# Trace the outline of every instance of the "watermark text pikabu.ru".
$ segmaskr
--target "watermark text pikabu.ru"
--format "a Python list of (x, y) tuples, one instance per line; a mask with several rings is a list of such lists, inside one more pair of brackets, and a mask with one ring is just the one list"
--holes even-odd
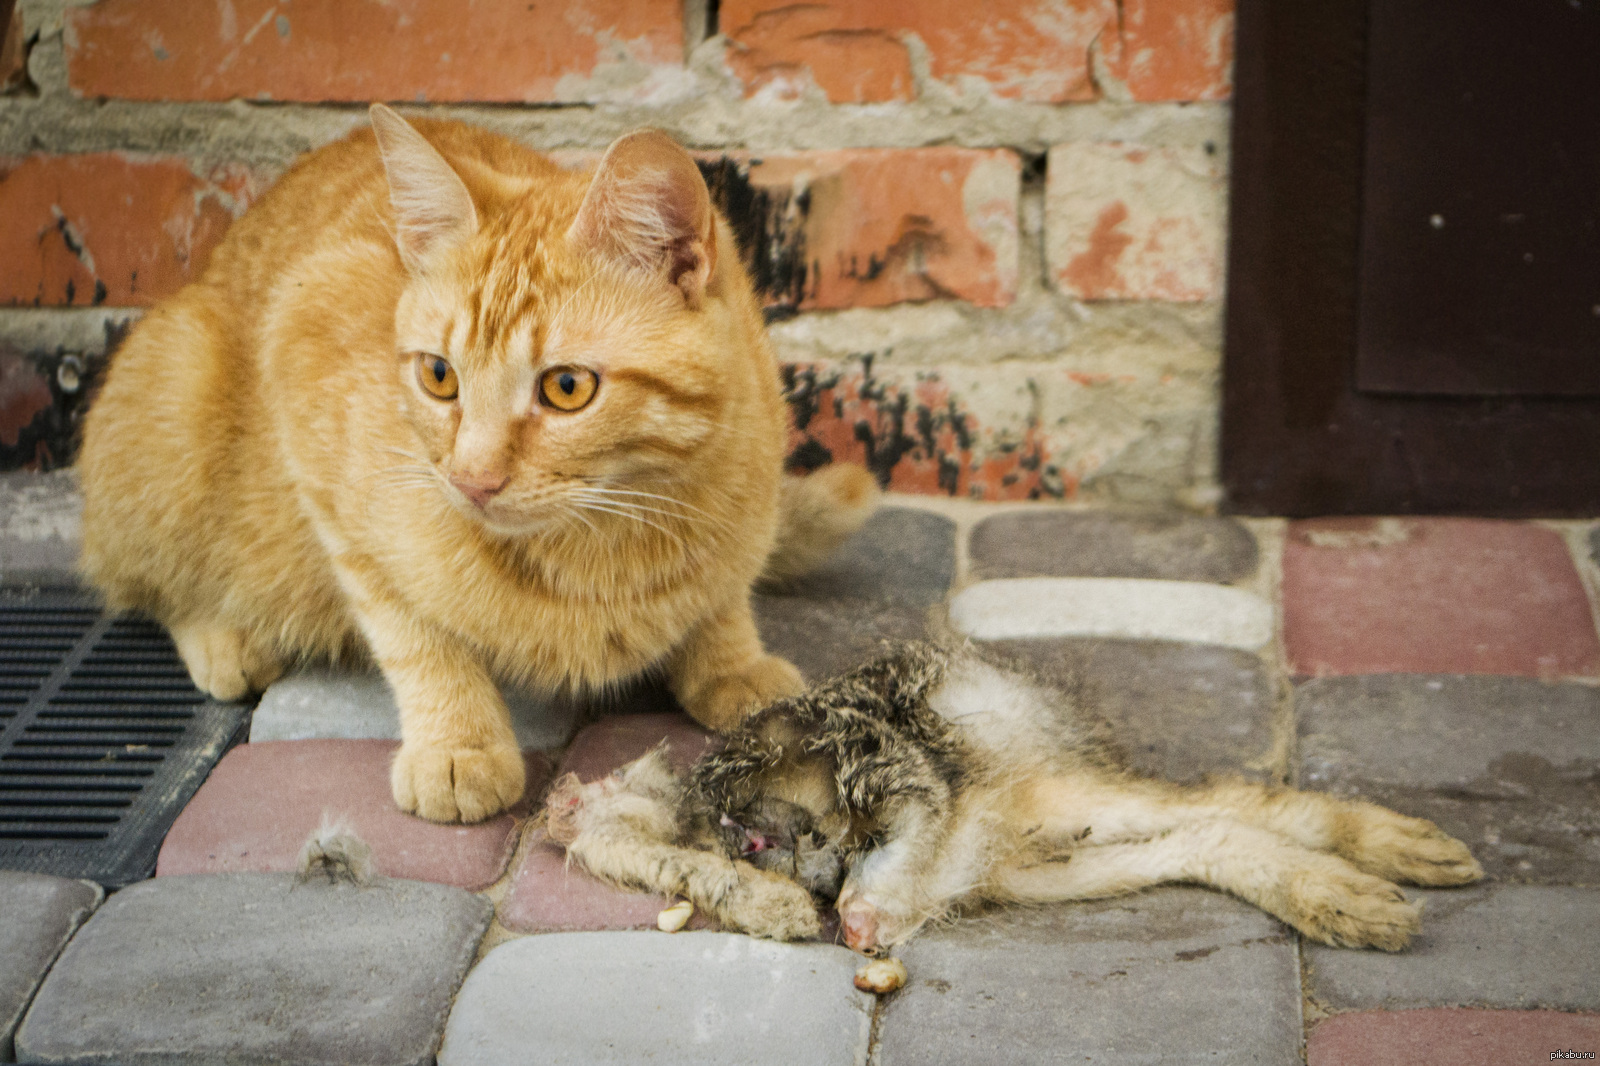
[(1592, 1051), (1578, 1051), (1568, 1050), (1564, 1051), (1558, 1050), (1551, 1052), (1550, 1057), (1551, 1061), (1564, 1060), (1591, 1060), (1595, 1058), (1595, 1053)]

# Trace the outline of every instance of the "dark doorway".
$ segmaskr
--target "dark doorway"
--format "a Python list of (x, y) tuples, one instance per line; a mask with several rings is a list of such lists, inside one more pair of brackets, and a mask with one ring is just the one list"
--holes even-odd
[(1339, 513), (1600, 514), (1600, 0), (1240, 0), (1222, 450), (1228, 505), (1237, 512), (1297, 515)]

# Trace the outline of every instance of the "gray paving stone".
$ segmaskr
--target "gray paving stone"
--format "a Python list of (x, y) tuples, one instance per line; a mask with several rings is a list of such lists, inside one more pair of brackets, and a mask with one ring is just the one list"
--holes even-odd
[(16, 471), (0, 474), (0, 584), (56, 584), (73, 581), (81, 542), (81, 520), (82, 502), (72, 470), (61, 470), (46, 474)]
[(956, 566), (955, 524), (943, 516), (911, 508), (883, 507), (829, 559), (821, 571), (796, 581), (787, 592), (814, 600), (853, 598), (904, 606), (926, 606), (942, 602), (954, 578)]
[(104, 897), (98, 884), (24, 872), (0, 871), (0, 1063), (13, 1061), (12, 1037), (34, 992), (65, 942)]
[(1273, 777), (1270, 761), (1273, 742), (1274, 692), (1271, 678), (1259, 656), (1220, 647), (1127, 640), (1023, 640), (986, 643), (984, 648), (1021, 662), (1057, 685), (1079, 691), (1086, 706), (1111, 723), (1113, 736), (1135, 769), (1177, 781), (1193, 781), (1206, 774), (1235, 773), (1263, 781)]
[[(343, 671), (319, 666), (303, 668), (282, 678), (263, 693), (252, 720), (250, 741), (321, 739), (400, 739), (398, 713), (391, 690), (380, 674)], [(581, 707), (573, 700), (540, 697), (511, 690), (504, 690), (519, 745), (525, 749), (549, 750), (564, 745), (576, 731)]]
[(866, 1061), (874, 1000), (852, 987), (859, 958), (844, 948), (819, 944), (780, 944), (724, 933), (594, 932), (544, 935), (512, 941), (495, 948), (471, 973), (457, 998), (439, 1055), (440, 1066), (607, 1064), (659, 1063), (665, 1066), (741, 1066), (758, 1061), (763, 1066), (850, 1066)]
[(1581, 1010), (1600, 1010), (1600, 957), (1595, 950), (1595, 936), (1600, 927), (1600, 887), (1481, 885), (1463, 889), (1414, 892), (1426, 901), (1422, 932), (1405, 952), (1349, 951), (1308, 944), (1309, 992), (1327, 1009), (1395, 1009), (1475, 1005), (1495, 1008)]
[(1255, 573), (1259, 552), (1252, 533), (1234, 520), (1159, 512), (1135, 513), (1021, 511), (996, 515), (977, 524), (970, 537), (970, 558), (974, 578), (1053, 576), (1148, 578), (1216, 582), (1231, 582)]
[(42, 986), (15, 1039), (23, 1063), (114, 1063), (120, 1066), (230, 1062), (317, 1064), (426, 1064), (432, 1061), (450, 1004), (493, 913), (490, 901), (449, 886), (383, 879), (363, 888), (312, 883), (297, 887), (287, 874), (220, 874), (162, 878), (134, 885), (114, 895), (69, 943)]
[(928, 635), (927, 607), (884, 605), (856, 599), (814, 600), (796, 596), (759, 594), (752, 596), (752, 605), (760, 634), (768, 651), (793, 661), (809, 681), (816, 682), (851, 669), (877, 654), (884, 640), (922, 639)]
[(1060, 1063), (1300, 1063), (1301, 1007), (1296, 956), (1288, 931), (1264, 913), (1220, 894), (1194, 888), (1167, 888), (1102, 902), (1006, 910), (920, 935), (900, 951), (911, 975), (907, 987), (887, 1001), (878, 1024), (880, 1066), (909, 1066)]
[(1542, 883), (1600, 883), (1600, 689), (1576, 684), (1550, 684), (1527, 678), (1443, 675), (1373, 675), (1316, 679), (1296, 687), (1301, 736), (1302, 785), (1367, 799), (1433, 821), (1467, 843), (1492, 877)]

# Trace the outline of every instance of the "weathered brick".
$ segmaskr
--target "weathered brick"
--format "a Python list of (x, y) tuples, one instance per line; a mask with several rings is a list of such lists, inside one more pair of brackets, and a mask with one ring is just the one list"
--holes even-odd
[(1019, 158), (1008, 150), (977, 150), (944, 147), (901, 150), (871, 149), (812, 152), (763, 157), (751, 162), (750, 181), (755, 188), (789, 193), (805, 271), (799, 303), (801, 309), (883, 306), (905, 301), (953, 298), (988, 307), (1006, 306), (1015, 298), (1018, 276), (1018, 232)]
[(1225, 234), (1225, 168), (1213, 152), (1196, 147), (1147, 147), (1118, 143), (1072, 143), (1056, 145), (1049, 151), (1046, 199), (1046, 240), (1050, 274), (1062, 290), (1087, 300), (1130, 299), (1201, 301), (1221, 296)]
[(926, 50), (932, 78), (952, 85), (981, 84), (1001, 98), (1050, 103), (1093, 99), (1100, 94), (1093, 59), (1098, 50), (1102, 72), (1119, 82), (1135, 100), (1210, 100), (1229, 96), (1233, 41), (1232, 0), (1069, 0), (990, 0), (980, 5), (954, 0), (917, 0), (864, 4), (835, 0), (797, 5), (781, 0), (728, 0), (719, 7), (720, 30), (729, 38), (728, 63), (752, 94), (763, 91), (781, 98), (797, 97), (813, 82), (834, 102), (856, 103), (910, 100), (915, 92), (908, 39), (916, 38)]
[(1123, 0), (1100, 40), (1105, 73), (1122, 83), (1131, 98), (1141, 101), (1190, 101), (1227, 99), (1231, 94), (1234, 21), (1234, 0)]
[[(768, 154), (741, 152), (696, 153), (715, 202), (735, 227), (747, 265), (770, 305), (799, 310), (876, 307), (911, 301), (961, 299), (983, 307), (1004, 307), (1016, 297), (1018, 278), (1020, 159), (1011, 151), (937, 147), (912, 149), (861, 149)], [(585, 150), (559, 150), (548, 154), (560, 165), (576, 170), (595, 166), (601, 154)]]
[(594, 74), (628, 94), (646, 95), (681, 68), (683, 41), (680, 5), (669, 0), (583, 0), (561, 4), (533, 4), (523, 0), (475, 0), (462, 6), (417, 0), (314, 0), (289, 7), (264, 0), (241, 0), (196, 6), (157, 0), (106, 0), (68, 12), (68, 81), (77, 94), (147, 100), (224, 100), (237, 97), (315, 102), (387, 100), (580, 101), (595, 98)]
[(791, 411), (790, 463), (810, 468), (830, 460), (866, 464), (891, 491), (992, 500), (1029, 499), (1072, 494), (1051, 459), (1051, 441), (1030, 421), (1018, 439), (993, 433), (969, 409), (948, 383), (932, 372), (918, 373), (914, 381), (876, 376), (870, 365), (863, 370), (794, 365), (785, 366), (786, 397)]
[(63, 306), (147, 306), (199, 275), (211, 251), (247, 199), (251, 182), (239, 168), (222, 169), (211, 180), (196, 175), (183, 161), (169, 157), (139, 158), (115, 152), (65, 156), (39, 155), (0, 161), (0, 264), (0, 304)]

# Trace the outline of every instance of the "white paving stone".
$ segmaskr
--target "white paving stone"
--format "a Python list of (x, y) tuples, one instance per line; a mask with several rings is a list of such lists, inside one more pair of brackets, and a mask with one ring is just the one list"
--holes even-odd
[[(380, 674), (347, 672), (312, 666), (290, 674), (269, 687), (260, 700), (252, 720), (250, 741), (321, 739), (400, 739), (398, 712), (391, 690)], [(545, 699), (519, 692), (504, 690), (519, 745), (525, 749), (549, 749), (565, 745), (576, 729), (578, 711), (573, 701)]]
[(1055, 637), (1100, 637), (1175, 641), (1255, 650), (1271, 642), (1274, 630), (1273, 608), (1265, 599), (1242, 589), (1197, 582), (1112, 578), (1018, 578), (983, 581), (964, 590), (951, 602), (950, 621), (957, 631), (979, 640)]
[(866, 1061), (874, 999), (852, 987), (859, 958), (845, 948), (820, 944), (781, 944), (723, 933), (589, 932), (527, 937), (498, 946), (472, 971), (457, 997), (438, 1058), (439, 1066), (498, 1066), (653, 1063), (662, 1066), (785, 1066), (853, 1066)]

